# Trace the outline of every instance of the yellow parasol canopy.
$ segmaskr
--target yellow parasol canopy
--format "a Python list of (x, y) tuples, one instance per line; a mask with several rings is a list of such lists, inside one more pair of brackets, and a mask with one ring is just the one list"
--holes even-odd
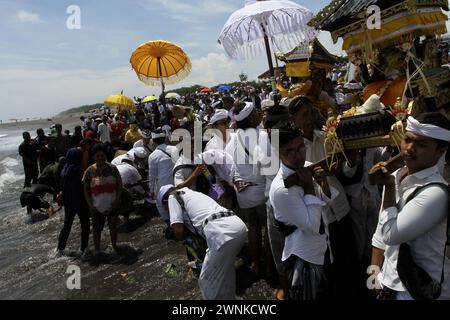
[(151, 102), (159, 99), (156, 96), (152, 95), (150, 96), (148, 96), (141, 101), (144, 103)]
[(118, 94), (116, 95), (112, 95), (105, 99), (104, 104), (107, 107), (118, 107), (119, 110), (126, 109), (130, 109), (134, 110), (135, 109), (135, 105), (132, 99), (122, 94)]
[(130, 62), (139, 79), (146, 84), (152, 86), (158, 86), (163, 83), (172, 84), (182, 80), (189, 74), (192, 67), (191, 62), (189, 58), (180, 47), (167, 41), (161, 40), (156, 41), (150, 41), (139, 46), (133, 53), (131, 57)]

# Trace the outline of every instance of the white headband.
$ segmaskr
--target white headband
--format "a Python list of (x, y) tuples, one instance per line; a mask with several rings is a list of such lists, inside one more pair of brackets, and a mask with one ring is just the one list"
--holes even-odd
[(240, 113), (234, 116), (234, 117), (236, 121), (241, 121), (245, 119), (251, 114), (254, 109), (254, 107), (253, 103), (249, 102), (245, 102), (246, 105)]
[(166, 137), (166, 135), (163, 131), (163, 133), (152, 133), (152, 139), (155, 139), (162, 138)]
[(430, 124), (425, 124), (421, 123), (411, 116), (407, 117), (407, 124), (406, 131), (408, 131), (423, 136), (432, 138), (449, 142), (450, 140), (450, 131), (440, 127)]

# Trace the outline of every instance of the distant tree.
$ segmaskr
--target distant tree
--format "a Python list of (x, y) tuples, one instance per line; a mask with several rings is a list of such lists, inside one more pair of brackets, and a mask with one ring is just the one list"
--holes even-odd
[(248, 75), (243, 72), (242, 71), (240, 75), (239, 73), (239, 76), (240, 82), (246, 82), (248, 79)]

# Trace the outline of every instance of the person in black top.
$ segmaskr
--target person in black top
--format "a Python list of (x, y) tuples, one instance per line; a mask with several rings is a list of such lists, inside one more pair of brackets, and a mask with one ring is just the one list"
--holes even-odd
[(47, 185), (48, 186), (54, 189), (57, 194), (60, 191), (61, 173), (66, 163), (66, 161), (65, 157), (60, 157), (56, 163), (47, 166), (41, 174), (38, 179), (38, 183)]
[(61, 124), (57, 124), (53, 127), (56, 129), (56, 136), (52, 137), (52, 138), (49, 143), (49, 147), (53, 149), (55, 152), (56, 159), (58, 159), (61, 157), (65, 157), (66, 154), (68, 150), (70, 141), (70, 137), (67, 136), (62, 134), (62, 126)]
[(34, 143), (38, 154), (39, 173), (41, 174), (44, 170), (46, 166), (55, 162), (55, 155), (54, 151), (48, 148), (48, 145), (49, 139), (45, 134), (44, 129), (40, 128), (36, 130), (37, 136)]
[(82, 184), (83, 171), (81, 166), (82, 154), (82, 150), (75, 148), (73, 148), (68, 150), (66, 163), (61, 173), (61, 190), (60, 194), (64, 208), (65, 213), (64, 220), (64, 225), (59, 235), (57, 251), (62, 254), (64, 249), (65, 249), (75, 216), (78, 215), (81, 227), (81, 244), (80, 249), (82, 256), (86, 256), (90, 230), (90, 214), (84, 195), (83, 182)]
[(44, 147), (48, 142), (48, 138), (45, 134), (44, 130), (41, 128), (40, 128), (36, 130), (36, 133), (37, 135), (35, 139), (35, 143), (39, 151), (42, 147)]
[(81, 126), (76, 126), (73, 134), (70, 138), (70, 148), (74, 148), (79, 147), (79, 144), (83, 138), (82, 130)]
[(37, 158), (38, 160), (38, 152), (34, 143), (32, 143), (31, 137), (29, 132), (23, 132), (23, 137), (24, 141), (20, 145), (18, 151), (23, 160), (23, 164), (25, 173), (25, 177), (24, 188), (31, 186), (31, 183), (36, 183), (39, 174), (38, 165)]

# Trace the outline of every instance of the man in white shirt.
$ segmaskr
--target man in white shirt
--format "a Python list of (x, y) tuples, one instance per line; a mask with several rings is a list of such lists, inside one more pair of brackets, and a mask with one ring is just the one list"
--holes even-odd
[[(336, 189), (339, 193), (336, 199), (326, 209), (324, 219), (330, 230), (330, 240), (335, 262), (333, 266), (336, 270), (337, 294), (349, 296), (353, 285), (356, 285), (357, 279), (357, 270), (356, 249), (353, 237), (350, 220), (348, 215), (350, 208), (343, 186), (333, 174), (327, 177), (329, 184)], [(317, 163), (325, 158), (326, 154), (324, 145), (325, 139), (325, 133), (317, 129), (318, 118), (319, 114), (308, 97), (300, 96), (292, 99), (289, 105), (289, 111), (294, 128), (302, 129), (306, 151), (306, 161), (313, 163)]]
[[(201, 193), (185, 188), (176, 191), (173, 185), (161, 187), (158, 197), (158, 206), (165, 206), (170, 211), (170, 224), (177, 239), (182, 240), (185, 236), (186, 229), (205, 238), (208, 247), (198, 282), (204, 300), (236, 300), (236, 273), (234, 265), (237, 255), (245, 243), (247, 232), (247, 228), (240, 218), (230, 211), (222, 207), (209, 197)], [(178, 193), (175, 197), (174, 192)]]
[[(175, 164), (179, 156), (177, 147), (169, 146), (165, 143), (166, 139), (166, 134), (161, 130), (155, 130), (152, 134), (152, 139), (156, 146), (156, 148), (150, 155), (148, 159), (149, 171), (148, 177), (149, 183), (149, 190), (151, 198), (155, 199), (158, 194), (160, 188), (164, 185), (173, 184), (173, 177), (172, 172)], [(163, 206), (158, 206), (158, 210), (161, 217), (164, 220), (168, 223), (169, 221), (168, 211)]]
[[(266, 199), (265, 195), (266, 185), (266, 177), (261, 174), (261, 168), (259, 148), (260, 138), (261, 133), (257, 128), (262, 119), (261, 113), (255, 109), (251, 102), (245, 102), (236, 107), (234, 111), (234, 117), (236, 121), (237, 130), (228, 143), (225, 150), (233, 159), (234, 164), (233, 168), (233, 178), (240, 214), (244, 215), (249, 228), (249, 249), (252, 262), (252, 268), (258, 276), (262, 276), (262, 260), (263, 252), (266, 257), (265, 261), (272, 260), (267, 234), (264, 238), (264, 252), (262, 242), (262, 228), (267, 226)], [(265, 144), (268, 139), (264, 139)]]
[(130, 150), (126, 153), (118, 156), (111, 161), (111, 164), (117, 166), (123, 163), (125, 161), (123, 160), (128, 160), (136, 169), (142, 173), (144, 166), (147, 166), (148, 156), (146, 150), (142, 147), (138, 147)]
[(141, 133), (141, 139), (135, 142), (133, 146), (133, 148), (142, 147), (146, 150), (147, 154), (147, 157), (154, 151), (155, 147), (151, 139), (151, 132), (150, 132), (146, 130), (142, 130)]
[(97, 129), (98, 135), (99, 140), (103, 143), (109, 142), (110, 144), (111, 140), (111, 133), (112, 131), (110, 126), (108, 122), (108, 118), (105, 114), (105, 116), (103, 116), (102, 123), (99, 124)]
[[(447, 191), (441, 186), (435, 185), (425, 186), (431, 183), (446, 183), (438, 168), (439, 159), (445, 154), (450, 138), (450, 123), (443, 115), (437, 112), (420, 114), (415, 120), (411, 115), (407, 120), (407, 124), (405, 136), (401, 144), (401, 152), (406, 166), (398, 170), (391, 175), (386, 168), (384, 162), (377, 164), (373, 169), (379, 169), (383, 174), (380, 183), (384, 184), (383, 200), (377, 229), (372, 241), (374, 247), (372, 259), (372, 265), (382, 266), (382, 271), (378, 274), (378, 279), (383, 289), (378, 299), (411, 299), (414, 293), (410, 293), (402, 282), (397, 271), (398, 255), (401, 244), (406, 243), (410, 246), (411, 255), (415, 263), (425, 271), (435, 281), (439, 283), (443, 274), (444, 276), (439, 299), (450, 299), (450, 259), (444, 257), (444, 250), (446, 241), (448, 201)], [(412, 199), (409, 198), (417, 188), (424, 186)]]
[[(327, 278), (324, 266), (331, 264), (331, 258), (328, 240), (328, 230), (324, 217), (325, 208), (338, 194), (337, 190), (329, 186), (323, 169), (319, 168), (312, 170), (304, 166), (310, 164), (305, 161), (305, 147), (302, 135), (299, 131), (290, 129), (283, 126), (280, 130), (280, 143), (279, 154), (282, 163), (280, 169), (271, 186), (269, 196), (276, 220), (290, 230), (285, 232), (285, 242), (282, 257), (290, 283), (289, 296), (293, 299), (322, 299), (328, 297)], [(300, 285), (299, 289), (296, 286), (294, 273), (300, 271), (300, 280), (315, 284), (311, 287)], [(297, 183), (291, 186), (284, 179), (297, 174)], [(309, 278), (304, 278), (302, 274), (305, 270), (299, 270), (297, 266), (303, 266), (306, 270), (310, 269)]]
[(215, 131), (214, 136), (208, 142), (205, 147), (205, 151), (214, 150), (214, 149), (223, 150), (225, 149), (226, 145), (230, 139), (230, 135), (227, 135), (227, 130), (229, 121), (228, 120), (228, 111), (224, 109), (216, 109), (214, 114), (210, 120), (209, 124)]
[(132, 160), (124, 159), (121, 164), (117, 165), (116, 167), (120, 174), (122, 180), (122, 184), (123, 188), (122, 193), (120, 211), (124, 218), (124, 225), (127, 225), (129, 221), (129, 216), (132, 210), (133, 201), (138, 199), (142, 200), (144, 198), (145, 192), (143, 184), (139, 184), (143, 180), (141, 175), (137, 169), (134, 166)]

